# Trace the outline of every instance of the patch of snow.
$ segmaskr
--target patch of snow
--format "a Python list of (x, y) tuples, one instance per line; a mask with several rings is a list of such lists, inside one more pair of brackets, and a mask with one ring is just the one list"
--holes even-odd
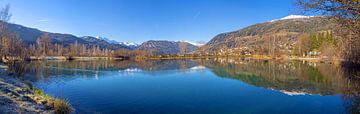
[(204, 45), (206, 44), (202, 44), (191, 42), (192, 41), (183, 40), (179, 42), (185, 42), (199, 47)]
[(101, 37), (100, 36), (96, 36), (95, 38), (100, 39)]
[(135, 43), (129, 42), (121, 42), (118, 44), (129, 46), (138, 46), (140, 45)]
[(311, 16), (297, 15), (291, 15), (278, 19), (273, 20), (269, 21), (272, 22), (280, 20), (294, 19), (297, 19), (310, 18), (315, 16)]
[(138, 46), (140, 45), (135, 43), (129, 42), (119, 42), (115, 40), (111, 40), (105, 37), (96, 36), (95, 38), (100, 39), (98, 40), (103, 40), (109, 43), (114, 44), (118, 44), (128, 46)]

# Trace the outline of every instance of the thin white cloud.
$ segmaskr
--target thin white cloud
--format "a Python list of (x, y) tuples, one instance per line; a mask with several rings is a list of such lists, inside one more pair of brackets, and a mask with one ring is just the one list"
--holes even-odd
[(193, 17), (193, 20), (195, 20), (199, 17), (197, 16), (200, 16), (201, 12), (197, 12)]
[(40, 19), (42, 20), (37, 20), (37, 22), (49, 22), (49, 20), (45, 19)]

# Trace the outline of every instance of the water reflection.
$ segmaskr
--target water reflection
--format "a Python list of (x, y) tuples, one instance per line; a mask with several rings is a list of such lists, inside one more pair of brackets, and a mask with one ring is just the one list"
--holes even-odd
[(226, 62), (219, 62), (215, 61), (211, 63), (206, 63), (205, 67), (206, 66), (211, 69), (219, 76), (229, 78), (236, 79), (256, 86), (283, 91), (287, 93), (306, 93), (310, 94), (331, 95), (338, 93), (341, 93), (342, 89), (348, 87), (347, 82), (342, 76), (340, 71), (337, 65), (325, 64), (312, 65), (310, 65), (315, 63), (304, 63), (295, 61), (291, 62), (267, 61), (258, 61), (252, 60), (250, 61), (242, 62), (230, 64)]
[(62, 61), (55, 61), (19, 63), (11, 64), (8, 70), (21, 78), (24, 78), (35, 82), (40, 81), (60, 81), (55, 79), (68, 80), (73, 80), (80, 77), (85, 78), (93, 78), (98, 79), (113, 73), (125, 73), (125, 76), (136, 76), (137, 73), (146, 73), (152, 76), (157, 76), (163, 74), (179, 73), (178, 70), (186, 76), (186, 73), (197, 72), (208, 69), (218, 76), (224, 78), (237, 80), (259, 87), (283, 93), (291, 96), (304, 95), (318, 95), (322, 96), (335, 95), (341, 95), (344, 102), (344, 106), (349, 114), (359, 112), (360, 104), (360, 99), (359, 95), (360, 89), (360, 79), (355, 77), (359, 75), (359, 67), (355, 66), (345, 68), (339, 64), (333, 64), (317, 63), (298, 61), (268, 61), (244, 59), (217, 59), (213, 60), (166, 60), (132, 61), (72, 61), (68, 62)]
[[(175, 60), (171, 61), (165, 60), (154, 60), (150, 61), (39, 61), (27, 62), (15, 63), (8, 65), (10, 66), (8, 70), (16, 75), (29, 80), (35, 81), (49, 78), (59, 76), (77, 76), (94, 77), (99, 78), (99, 76), (107, 76), (105, 75), (100, 75), (103, 73), (107, 73), (115, 71), (123, 72), (128, 73), (143, 71), (168, 71), (181, 69), (185, 72), (191, 70), (195, 70), (198, 64), (194, 61), (190, 60)], [(71, 78), (77, 78), (75, 77), (68, 77)]]
[(302, 61), (273, 61), (251, 60), (237, 59), (239, 60), (229, 59), (218, 59), (212, 62), (204, 62), (205, 66), (213, 70), (218, 76), (235, 79), (257, 86), (281, 92), (288, 95), (310, 95), (314, 94), (319, 95), (330, 95), (341, 94), (345, 104), (344, 105), (349, 113), (360, 113), (360, 78), (358, 78), (360, 70), (358, 65), (345, 68), (339, 64), (334, 64), (318, 63)]

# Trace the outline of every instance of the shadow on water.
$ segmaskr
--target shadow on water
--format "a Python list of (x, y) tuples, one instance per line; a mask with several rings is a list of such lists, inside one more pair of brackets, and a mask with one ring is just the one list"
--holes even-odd
[(61, 79), (71, 80), (77, 78), (74, 76), (104, 76), (100, 74), (110, 71), (132, 71), (136, 70), (145, 71), (156, 71), (187, 70), (199, 66), (204, 66), (209, 69), (215, 74), (220, 77), (232, 79), (241, 81), (255, 86), (273, 90), (292, 95), (301, 94), (314, 94), (323, 96), (330, 95), (341, 95), (344, 102), (344, 106), (348, 113), (358, 113), (360, 109), (360, 69), (359, 65), (349, 65), (331, 64), (296, 61), (269, 61), (255, 60), (233, 59), (217, 59), (213, 60), (166, 60), (136, 61), (53, 61), (39, 61), (10, 64), (8, 70), (21, 78), (33, 81), (46, 80), (51, 80), (48, 78), (55, 78), (61, 76)]

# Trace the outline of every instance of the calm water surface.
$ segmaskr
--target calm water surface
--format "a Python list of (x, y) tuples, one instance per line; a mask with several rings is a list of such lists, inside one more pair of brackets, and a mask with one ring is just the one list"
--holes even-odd
[(47, 93), (62, 98), (68, 99), (76, 110), (76, 113), (182, 113), (231, 113), (353, 113), (359, 110), (358, 83), (350, 79), (341, 69), (339, 65), (331, 64), (300, 62), (283, 62), (244, 60), (223, 59), (215, 60), (185, 60), (143, 61), (139, 62), (129, 61), (75, 61), (67, 62), (55, 61), (23, 63), (22, 65), (15, 65), (13, 69), (20, 70), (20, 74), (25, 78), (34, 82), (35, 85), (43, 89)]

